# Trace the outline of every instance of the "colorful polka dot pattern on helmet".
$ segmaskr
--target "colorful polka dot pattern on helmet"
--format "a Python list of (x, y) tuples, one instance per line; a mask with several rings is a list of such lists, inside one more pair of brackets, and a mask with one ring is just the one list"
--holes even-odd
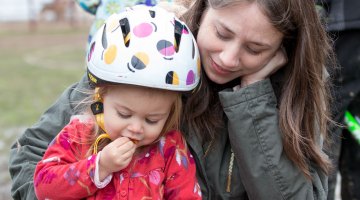
[(149, 23), (142, 23), (134, 27), (133, 31), (134, 35), (141, 38), (142, 37), (146, 37), (150, 35), (150, 33), (151, 35), (154, 29), (154, 25)]
[(160, 40), (157, 44), (157, 50), (158, 50), (160, 54), (164, 56), (164, 59), (171, 59), (171, 57), (175, 52), (174, 46), (171, 42), (164, 40)]
[(131, 64), (134, 68), (139, 70), (143, 69), (147, 66), (149, 62), (149, 58), (147, 54), (143, 52), (139, 52), (137, 53), (133, 56), (131, 60)]
[(105, 48), (104, 55), (104, 61), (106, 64), (110, 64), (114, 61), (117, 54), (117, 47), (114, 45), (110, 45), (106, 50)]
[(103, 81), (129, 84), (180, 91), (188, 91), (194, 89), (199, 82), (200, 74), (200, 60), (197, 46), (194, 37), (185, 24), (178, 19), (172, 14), (158, 7), (135, 6), (122, 13), (112, 15), (94, 37), (89, 48), (87, 60), (88, 68), (92, 75)]

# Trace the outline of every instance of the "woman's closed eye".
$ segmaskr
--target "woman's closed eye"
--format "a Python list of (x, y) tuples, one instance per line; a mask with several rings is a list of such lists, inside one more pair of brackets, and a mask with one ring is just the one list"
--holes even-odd
[(250, 46), (246, 46), (248, 47), (245, 47), (247, 52), (248, 52), (253, 55), (258, 55), (260, 54), (265, 50), (261, 49), (257, 48), (259, 47), (255, 47), (255, 48)]
[(224, 33), (220, 31), (216, 28), (215, 33), (216, 31), (216, 36), (221, 40), (228, 40), (232, 38), (227, 34)]
[(248, 47), (246, 48), (249, 53), (253, 55), (259, 55), (262, 51), (251, 48), (252, 47)]

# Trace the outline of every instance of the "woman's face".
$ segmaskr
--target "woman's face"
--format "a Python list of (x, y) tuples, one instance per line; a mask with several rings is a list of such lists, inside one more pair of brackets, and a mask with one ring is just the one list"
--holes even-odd
[(262, 69), (275, 54), (281, 44), (283, 36), (270, 22), (260, 9), (256, 3), (241, 2), (237, 4), (218, 9), (209, 8), (203, 15), (197, 37), (197, 41), (200, 51), (203, 67), (208, 77), (214, 82), (219, 84), (223, 84), (242, 76), (254, 73)]

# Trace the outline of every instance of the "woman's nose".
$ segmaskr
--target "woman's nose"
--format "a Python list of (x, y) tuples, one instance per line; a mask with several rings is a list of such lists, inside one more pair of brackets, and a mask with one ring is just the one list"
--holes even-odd
[(234, 68), (238, 66), (239, 66), (240, 60), (240, 54), (238, 49), (233, 47), (234, 48), (227, 48), (222, 51), (219, 56), (222, 63), (223, 67), (230, 68)]

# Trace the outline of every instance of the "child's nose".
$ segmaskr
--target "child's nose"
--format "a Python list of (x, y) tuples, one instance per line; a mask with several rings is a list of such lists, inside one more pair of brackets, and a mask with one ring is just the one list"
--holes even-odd
[(140, 120), (135, 120), (129, 124), (128, 129), (132, 134), (142, 134), (143, 132), (143, 126)]

